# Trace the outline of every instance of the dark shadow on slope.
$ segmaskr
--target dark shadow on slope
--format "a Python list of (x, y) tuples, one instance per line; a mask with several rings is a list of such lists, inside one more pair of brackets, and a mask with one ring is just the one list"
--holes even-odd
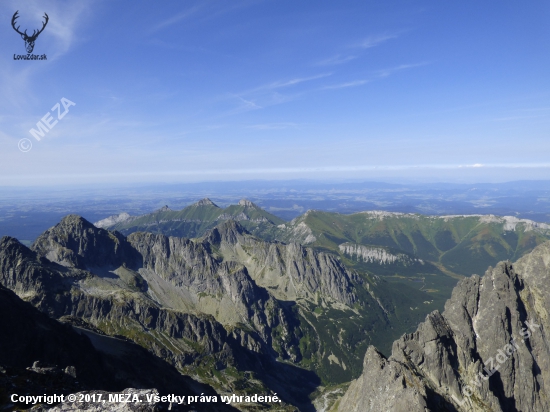
[(453, 405), (444, 398), (430, 388), (426, 386), (426, 393), (427, 397), (426, 402), (429, 410), (433, 411), (446, 412), (459, 412), (454, 405)]
[[(17, 370), (16, 374), (24, 373), (29, 375), (29, 380), (18, 381), (21, 389), (31, 395), (42, 395), (51, 389), (50, 393), (65, 394), (80, 390), (99, 389), (109, 391), (120, 391), (129, 387), (144, 389), (157, 388), (161, 394), (217, 394), (213, 389), (180, 374), (175, 368), (136, 344), (78, 329), (52, 319), (28, 303), (24, 302), (12, 291), (0, 286), (0, 365)], [(211, 405), (196, 405), (194, 409), (203, 410), (236, 411), (231, 407), (220, 403), (214, 410)], [(34, 379), (31, 371), (47, 375), (52, 379)], [(26, 372), (37, 360), (48, 368), (38, 367)], [(1, 403), (8, 399), (0, 399)]]
[(309, 397), (322, 382), (315, 372), (303, 369), (287, 363), (278, 362), (267, 356), (248, 351), (246, 358), (241, 360), (239, 369), (252, 372), (284, 402), (298, 407), (301, 412), (315, 412), (315, 408), (312, 403)]

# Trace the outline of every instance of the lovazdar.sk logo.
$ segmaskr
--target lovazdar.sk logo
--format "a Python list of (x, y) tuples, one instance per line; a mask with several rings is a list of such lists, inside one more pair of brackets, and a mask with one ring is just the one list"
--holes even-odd
[(35, 43), (38, 37), (43, 31), (47, 25), (49, 20), (49, 17), (47, 13), (44, 13), (44, 20), (42, 28), (33, 30), (33, 32), (30, 36), (27, 32), (27, 28), (23, 33), (20, 29), (20, 25), (16, 27), (17, 21), (19, 17), (19, 11), (16, 11), (12, 17), (11, 24), (13, 28), (21, 37), (24, 40), (27, 53), (26, 55), (18, 55), (14, 54), (14, 60), (46, 60), (47, 58), (45, 54), (41, 55), (36, 55), (32, 54), (35, 46)]

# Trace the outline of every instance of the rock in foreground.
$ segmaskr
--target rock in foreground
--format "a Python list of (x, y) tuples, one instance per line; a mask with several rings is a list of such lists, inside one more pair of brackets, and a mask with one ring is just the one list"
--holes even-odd
[(368, 349), (364, 362), (364, 372), (350, 387), (334, 409), (341, 412), (378, 411), (409, 412), (448, 411), (541, 412), (550, 411), (550, 340), (547, 334), (550, 329), (548, 313), (550, 309), (550, 242), (541, 245), (515, 263), (503, 262), (488, 270), (483, 277), (475, 275), (458, 283), (442, 314), (436, 311), (430, 314), (413, 334), (407, 334), (394, 342), (391, 356), (387, 359), (372, 346)]

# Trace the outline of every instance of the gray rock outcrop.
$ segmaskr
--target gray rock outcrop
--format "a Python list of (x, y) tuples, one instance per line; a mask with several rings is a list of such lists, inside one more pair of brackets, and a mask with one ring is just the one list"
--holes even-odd
[(204, 236), (204, 240), (214, 247), (219, 249), (222, 254), (230, 259), (242, 262), (247, 268), (251, 276), (259, 286), (269, 288), (271, 293), (279, 299), (286, 300), (308, 299), (315, 300), (316, 295), (328, 297), (335, 301), (352, 307), (357, 299), (352, 281), (353, 275), (334, 255), (318, 252), (295, 243), (285, 244), (277, 242), (266, 242), (248, 234), (241, 225), (234, 221), (228, 221), (211, 230)]
[(550, 241), (539, 246), (515, 263), (502, 262), (487, 271), (483, 277), (475, 275), (458, 283), (442, 314), (436, 311), (430, 314), (414, 333), (405, 335), (393, 343), (392, 355), (387, 359), (372, 347), (368, 349), (364, 362), (364, 372), (350, 387), (335, 409), (342, 412), (367, 411), (406, 411), (410, 412), (445, 411), (541, 412), (550, 411), (550, 316)]
[(134, 219), (135, 219), (135, 217), (130, 215), (126, 212), (124, 212), (119, 214), (110, 216), (106, 218), (94, 223), (94, 225), (98, 228), (106, 228), (112, 226), (116, 224), (125, 222), (129, 222)]

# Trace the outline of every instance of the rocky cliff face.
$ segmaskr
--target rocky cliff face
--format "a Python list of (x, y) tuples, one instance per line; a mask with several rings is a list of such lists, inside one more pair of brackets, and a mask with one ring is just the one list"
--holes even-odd
[(245, 230), (237, 223), (232, 220), (217, 227), (205, 235), (204, 240), (229, 259), (240, 261), (247, 267), (253, 279), (261, 286), (269, 289), (271, 293), (278, 298), (284, 300), (310, 299), (316, 301), (316, 295), (320, 295), (349, 306), (353, 306), (357, 299), (351, 279), (354, 275), (347, 270), (335, 256), (317, 252), (310, 248), (306, 248), (296, 243), (285, 244), (274, 242), (266, 242), (247, 234)]
[(372, 347), (368, 349), (364, 362), (364, 371), (360, 378), (354, 381), (335, 409), (339, 411), (454, 411), (542, 411), (550, 411), (550, 340), (548, 333), (550, 326), (550, 242), (539, 246), (515, 263), (503, 262), (488, 270), (483, 277), (475, 275), (459, 282), (442, 314), (436, 311), (428, 316), (415, 333), (405, 335), (394, 343), (391, 356), (387, 359)]
[[(241, 324), (257, 332), (267, 347), (262, 349), (275, 348), (282, 349), (277, 355), (283, 358), (289, 358), (295, 361), (300, 360), (299, 355), (291, 348), (298, 345), (293, 324), (292, 315), (270, 294), (265, 289), (258, 287), (256, 283), (250, 276), (246, 267), (237, 262), (225, 260), (220, 256), (213, 253), (213, 247), (210, 243), (192, 241), (188, 239), (169, 237), (140, 232), (129, 236), (129, 241), (143, 258), (143, 268), (138, 271), (148, 282), (150, 295), (162, 306), (176, 308), (186, 306), (198, 312), (210, 314), (225, 325), (236, 325)], [(249, 348), (261, 352), (258, 342)], [(284, 340), (277, 336), (275, 329), (281, 330)]]
[[(0, 282), (17, 293), (42, 311), (55, 318), (68, 316), (82, 319), (104, 329), (106, 333), (116, 334), (122, 331), (134, 333), (138, 342), (146, 330), (168, 335), (168, 339), (174, 339), (179, 351), (173, 354), (173, 364), (188, 363), (196, 352), (192, 344), (185, 344), (185, 340), (201, 345), (207, 353), (222, 352), (228, 332), (211, 317), (177, 312), (161, 307), (139, 290), (130, 290), (90, 272), (74, 268), (68, 267), (69, 259), (62, 261), (66, 266), (48, 261), (11, 238), (5, 237), (0, 240)], [(157, 345), (152, 348), (162, 354), (162, 347)], [(79, 256), (73, 253), (69, 257)]]
[(358, 261), (373, 263), (384, 265), (395, 263), (399, 263), (406, 266), (416, 263), (424, 263), (421, 259), (414, 258), (403, 253), (393, 253), (386, 248), (382, 247), (367, 246), (348, 243), (339, 244), (339, 250), (344, 254)]

